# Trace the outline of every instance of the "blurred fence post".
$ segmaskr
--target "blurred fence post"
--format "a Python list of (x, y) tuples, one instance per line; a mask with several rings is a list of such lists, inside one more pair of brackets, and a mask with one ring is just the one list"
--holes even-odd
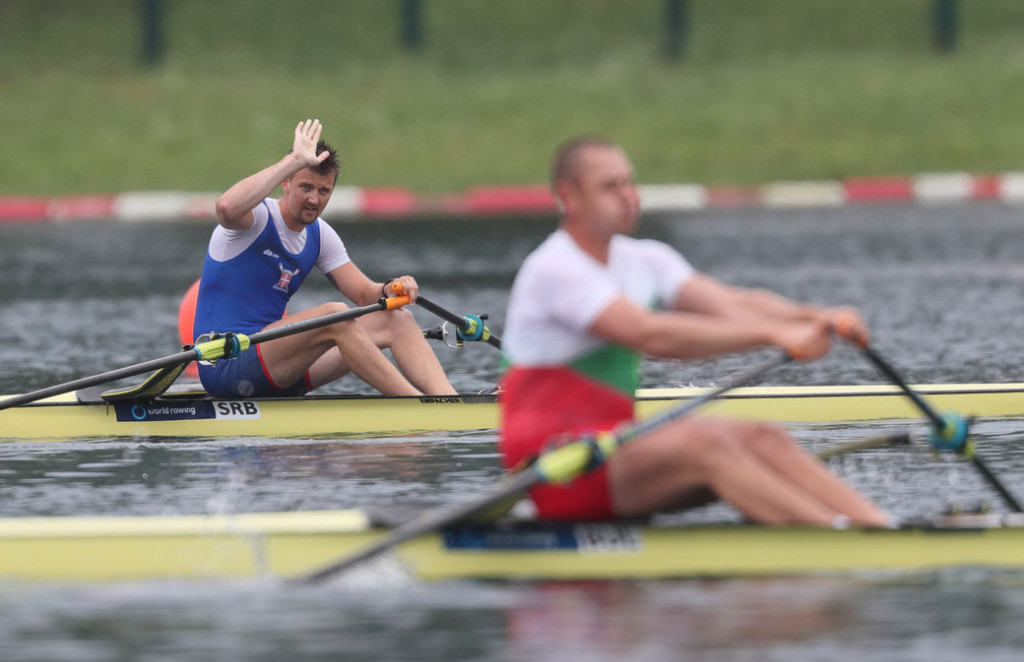
[(665, 0), (665, 19), (666, 23), (665, 40), (665, 52), (668, 58), (675, 60), (681, 59), (685, 50), (688, 22), (686, 0)]
[(400, 0), (400, 36), (403, 49), (410, 52), (417, 53), (422, 50), (423, 39), (422, 28), (422, 8), (420, 0)]
[(951, 52), (955, 49), (957, 37), (957, 0), (933, 0), (932, 7), (933, 40), (936, 47), (941, 53)]
[(163, 0), (139, 0), (139, 6), (141, 21), (142, 42), (141, 47), (141, 55), (143, 64), (150, 66), (157, 64), (163, 57)]

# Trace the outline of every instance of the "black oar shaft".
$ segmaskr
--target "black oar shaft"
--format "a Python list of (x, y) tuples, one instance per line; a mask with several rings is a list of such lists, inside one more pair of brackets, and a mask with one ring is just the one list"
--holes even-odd
[[(939, 415), (911, 388), (907, 384), (890, 364), (868, 346), (861, 347), (866, 356), (904, 392), (931, 421), (936, 430), (940, 432), (945, 431), (948, 424), (946, 420)], [(1000, 496), (1013, 512), (1024, 512), (1024, 509), (1014, 496), (976, 453), (972, 449), (967, 455), (974, 466), (981, 474), (984, 479)], [(963, 445), (958, 452), (965, 454)]]
[[(0, 410), (24, 404), (45, 398), (122, 379), (203, 358), (201, 351), (197, 348), (191, 348), (156, 359), (26, 393), (10, 397), (0, 402)], [(369, 313), (398, 307), (408, 302), (406, 296), (389, 299), (381, 299), (370, 305), (348, 309), (331, 314), (260, 331), (248, 336), (250, 346), (256, 344), (318, 328), (364, 315)]]
[(24, 404), (49, 397), (149, 372), (193, 360), (198, 357), (194, 350), (183, 350), (182, 352), (130, 366), (40, 389), (31, 392), (13, 396), (0, 401), (0, 410)]
[(910, 432), (899, 432), (890, 434), (880, 435), (846, 443), (820, 451), (816, 454), (819, 459), (825, 460), (858, 451), (891, 446), (903, 446), (911, 444), (912, 438)]
[(932, 423), (937, 430), (942, 431), (946, 429), (947, 422), (904, 381), (894, 368), (870, 347), (865, 346), (861, 348), (865, 355), (898, 387), (910, 398), (919, 409)]
[[(416, 304), (443, 319), (455, 325), (459, 330), (464, 330), (469, 326), (469, 322), (465, 318), (446, 309), (419, 294), (416, 300)], [(501, 348), (501, 340), (487, 329), (488, 335), (485, 342), (499, 349)]]
[(339, 322), (356, 318), (369, 313), (398, 307), (404, 303), (397, 304), (393, 302), (401, 300), (407, 301), (406, 297), (398, 297), (391, 299), (380, 299), (375, 303), (360, 307), (348, 309), (334, 313), (260, 331), (249, 335), (250, 344), (256, 344), (326, 326)]
[(308, 584), (323, 581), (346, 571), (402, 543), (427, 533), (470, 519), (498, 503), (527, 491), (541, 479), (536, 472), (527, 470), (520, 473), (506, 476), (493, 492), (486, 498), (425, 512), (416, 518), (393, 529), (373, 543), (361, 549), (354, 554), (310, 574), (293, 579), (293, 583)]
[(976, 455), (971, 455), (970, 460), (975, 467), (989, 484), (1000, 496), (1011, 510), (1018, 513), (1024, 512), (1024, 509), (1017, 499), (989, 468), (981, 458)]
[(457, 325), (458, 329), (466, 325), (466, 320), (462, 317), (434, 303), (422, 295), (417, 297), (416, 304), (421, 306), (430, 312), (451, 323)]
[(767, 372), (792, 360), (792, 356), (785, 354), (780, 355), (735, 376), (725, 384), (715, 388), (680, 405), (631, 425), (615, 434), (621, 438), (620, 444), (643, 435), (671, 421), (684, 415), (727, 392), (734, 389), (751, 384), (764, 376)]
[[(581, 474), (589, 468), (591, 456), (578, 452), (582, 446), (592, 448), (585, 441), (575, 441), (553, 449), (541, 455), (538, 461), (518, 473), (505, 476), (493, 491), (472, 501), (426, 512), (417, 518), (397, 527), (355, 553), (310, 574), (293, 579), (295, 583), (312, 583), (330, 578), (418, 536), (463, 522), (511, 498), (522, 495), (534, 486), (553, 479), (548, 469), (555, 463), (561, 471), (578, 469)], [(632, 424), (611, 433), (616, 447), (688, 413), (727, 391), (748, 384), (761, 377), (770, 370), (790, 360), (788, 354), (780, 356), (736, 376), (726, 384), (643, 421)], [(575, 458), (575, 461), (558, 463), (545, 462), (545, 458), (560, 455)], [(572, 479), (570, 476), (560, 474), (553, 477), (558, 480)]]

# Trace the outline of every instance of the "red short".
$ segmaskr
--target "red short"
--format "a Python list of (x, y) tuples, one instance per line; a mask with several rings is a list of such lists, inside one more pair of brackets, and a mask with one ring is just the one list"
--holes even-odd
[[(572, 370), (560, 368), (513, 368), (505, 377), (501, 396), (502, 412), (502, 429), (499, 445), (505, 469), (512, 469), (537, 457), (546, 446), (582, 433), (610, 430), (623, 421), (632, 419), (634, 414), (633, 400), (619, 391), (594, 381)], [(565, 485), (539, 485), (529, 493), (541, 518), (556, 520), (607, 520), (615, 516), (610, 490), (607, 465), (603, 466)]]

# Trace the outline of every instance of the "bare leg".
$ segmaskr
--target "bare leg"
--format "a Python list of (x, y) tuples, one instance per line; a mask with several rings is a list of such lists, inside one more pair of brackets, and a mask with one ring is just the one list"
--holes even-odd
[[(840, 513), (859, 525), (885, 526), (885, 516), (830, 474), (818, 463), (809, 479), (792, 471), (781, 472), (761, 456), (768, 448), (783, 454), (782, 463), (794, 452), (803, 453), (777, 428), (741, 422), (692, 417), (664, 427), (620, 449), (610, 461), (613, 496), (618, 512), (623, 515), (640, 515), (675, 506), (694, 488), (706, 486), (753, 520), (768, 523), (798, 523), (830, 525)], [(762, 436), (769, 438), (764, 449), (752, 450), (752, 445), (761, 441)], [(807, 466), (806, 458), (796, 465), (802, 470)], [(794, 448), (779, 450), (787, 444)]]
[(854, 523), (876, 525), (887, 516), (873, 504), (832, 473), (820, 460), (795, 444), (781, 428), (773, 425), (749, 423), (754, 429), (744, 436), (750, 440), (748, 447), (765, 464), (781, 476), (799, 487), (821, 503), (834, 510), (849, 517)]
[(359, 319), (360, 323), (378, 347), (389, 349), (403, 375), (423, 393), (441, 395), (456, 393), (432, 349), (429, 345), (411, 312), (404, 309), (384, 312), (374, 313)]
[[(262, 345), (262, 356), (272, 379), (280, 386), (293, 383), (322, 356), (333, 348), (337, 348), (343, 357), (348, 369), (372, 386), (387, 395), (417, 395), (421, 394), (381, 352), (357, 320), (351, 320), (267, 342)], [(348, 308), (343, 303), (334, 302), (325, 304), (292, 315), (267, 327), (272, 327), (330, 314)]]
[(333, 382), (352, 371), (337, 347), (331, 347), (324, 354), (320, 356), (308, 370), (311, 385), (314, 389)]

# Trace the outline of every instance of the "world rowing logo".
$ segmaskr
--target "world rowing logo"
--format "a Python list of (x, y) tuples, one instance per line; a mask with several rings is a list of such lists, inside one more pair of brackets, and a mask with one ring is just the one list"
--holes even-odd
[(300, 269), (290, 270), (286, 269), (282, 263), (279, 263), (279, 267), (281, 274), (279, 280), (273, 289), (289, 293), (289, 286), (292, 279), (299, 274)]
[[(125, 423), (148, 423), (168, 421), (179, 421), (224, 418), (224, 412), (214, 410), (214, 402), (210, 400), (176, 400), (174, 401), (156, 401), (144, 404), (127, 402), (113, 404), (116, 420)], [(259, 418), (258, 404), (252, 403), (254, 407), (248, 407), (249, 403), (243, 401), (241, 405), (231, 402), (233, 409), (227, 413), (235, 414), (234, 418), (242, 418), (241, 414), (253, 418)]]

